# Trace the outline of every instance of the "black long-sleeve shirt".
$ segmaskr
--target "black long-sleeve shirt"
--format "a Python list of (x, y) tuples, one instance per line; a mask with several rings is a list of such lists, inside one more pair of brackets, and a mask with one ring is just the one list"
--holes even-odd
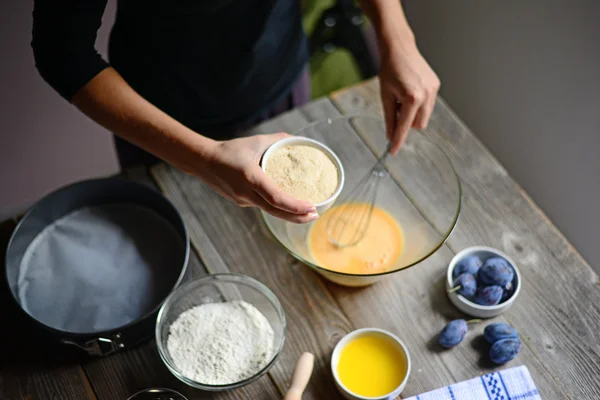
[[(111, 33), (109, 49), (109, 62), (138, 93), (170, 115), (190, 127), (204, 134), (209, 134), (251, 118), (286, 95), (307, 60), (306, 39), (302, 30), (299, 0), (119, 0), (116, 19)], [(99, 55), (94, 46), (107, 0), (35, 0), (32, 44), (37, 68), (44, 79), (62, 96), (69, 101), (76, 92), (109, 64)]]

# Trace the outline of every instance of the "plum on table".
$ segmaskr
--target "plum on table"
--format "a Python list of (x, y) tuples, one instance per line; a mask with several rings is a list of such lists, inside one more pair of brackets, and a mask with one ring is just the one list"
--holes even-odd
[(519, 335), (517, 331), (513, 327), (506, 323), (502, 322), (498, 322), (487, 325), (484, 330), (483, 335), (486, 341), (492, 344), (500, 340), (511, 338), (514, 339), (518, 339)]
[(467, 321), (463, 319), (457, 319), (449, 322), (442, 330), (439, 335), (438, 342), (442, 347), (447, 348), (451, 348), (457, 345), (462, 342), (468, 330), (468, 324), (472, 323), (481, 322), (478, 319), (474, 320)]
[(521, 343), (520, 339), (516, 338), (509, 338), (496, 341), (491, 347), (489, 353), (490, 358), (492, 362), (499, 365), (504, 364), (512, 360), (516, 357), (519, 352), (521, 348)]

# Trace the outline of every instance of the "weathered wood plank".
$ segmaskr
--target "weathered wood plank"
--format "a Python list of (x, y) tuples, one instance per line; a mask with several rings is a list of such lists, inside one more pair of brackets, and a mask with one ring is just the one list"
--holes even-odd
[[(427, 261), (428, 268), (412, 269), (406, 273), (422, 275), (411, 279), (405, 279), (405, 273), (392, 278), (380, 285), (358, 291), (344, 289), (334, 285), (327, 285), (355, 326), (380, 326), (396, 332), (405, 339), (415, 360), (415, 373), (411, 379), (406, 394), (414, 394), (480, 374), (482, 370), (478, 368), (480, 356), (477, 350), (470, 346), (456, 351), (462, 356), (449, 353), (439, 354), (433, 350), (435, 346), (428, 345), (444, 323), (445, 317), (458, 315), (448, 304), (440, 278), (451, 254), (446, 249), (447, 257), (436, 255)], [(271, 258), (286, 257), (278, 247), (273, 248), (269, 239), (257, 236), (256, 220), (244, 224), (243, 218), (235, 217), (236, 212), (247, 213), (217, 196), (206, 192), (204, 201), (193, 201), (213, 210), (218, 210), (225, 205), (218, 215), (233, 216), (225, 222), (218, 222), (214, 229), (219, 235), (208, 235), (205, 230), (206, 226), (215, 225), (210, 213), (204, 213), (202, 223), (190, 224), (192, 231), (209, 251), (205, 257), (210, 257), (221, 266), (214, 272), (227, 270), (217, 251), (210, 238), (217, 236), (228, 237), (234, 243), (254, 242), (258, 252), (272, 252)], [(171, 188), (162, 187), (168, 193), (173, 192), (180, 202), (184, 200), (181, 192), (190, 193), (190, 185), (196, 184), (180, 178), (180, 188), (172, 184), (181, 174), (167, 167), (162, 171), (155, 171)], [(336, 112), (328, 100), (324, 99), (301, 110), (308, 120), (321, 119), (326, 116), (323, 112)], [(286, 125), (279, 125), (277, 119), (255, 129), (253, 133), (263, 133), (283, 130), (296, 131), (301, 120), (294, 112), (295, 122), (290, 122)], [(254, 257), (250, 251), (226, 257), (246, 264)], [(356, 136), (340, 138), (348, 143), (349, 150), (358, 147), (352, 140), (361, 140)], [(432, 286), (437, 281), (439, 290), (432, 292)], [(397, 296), (406, 291), (411, 296)], [(342, 154), (345, 159), (357, 158)], [(241, 266), (243, 274), (249, 272)], [(541, 383), (546, 383), (547, 379), (541, 378)], [(228, 225), (219, 229), (219, 224)], [(405, 332), (414, 332), (408, 337)], [(366, 161), (372, 165), (374, 159)], [(225, 246), (227, 252), (233, 251)], [(318, 370), (314, 376), (320, 376)], [(265, 247), (268, 243), (272, 248)]]
[[(285, 390), (296, 360), (303, 351), (311, 351), (316, 357), (315, 371), (304, 398), (309, 399), (333, 399), (339, 397), (332, 380), (329, 365), (330, 354), (337, 340), (352, 328), (346, 317), (341, 313), (337, 304), (318, 277), (278, 247), (271, 239), (262, 234), (262, 224), (255, 211), (241, 208), (223, 199), (196, 179), (164, 164), (153, 170), (153, 174), (165, 194), (189, 217), (188, 224), (194, 245), (210, 272), (230, 271), (244, 274), (257, 278), (275, 292), (285, 308), (288, 326), (285, 347), (270, 375), (281, 392)], [(256, 128), (254, 132), (274, 132), (283, 131), (294, 132), (308, 122), (296, 111)]]
[[(444, 280), (446, 267), (454, 254), (446, 246), (424, 261), (411, 269), (392, 275), (380, 284), (359, 291), (342, 288), (336, 285), (328, 285), (344, 311), (355, 325), (383, 327), (398, 334), (408, 346), (414, 359), (416, 374), (411, 378), (404, 394), (413, 395), (452, 383), (468, 379), (492, 370), (481, 350), (480, 335), (484, 326), (474, 326), (468, 340), (472, 343), (458, 347), (451, 352), (441, 352), (435, 343), (435, 336), (448, 319), (459, 317), (460, 313), (450, 304), (445, 293)], [(411, 186), (409, 177), (424, 173), (415, 169), (431, 168), (437, 161), (432, 159), (430, 164), (424, 163), (402, 166), (403, 185), (410, 189), (409, 194), (418, 204), (420, 212), (433, 210), (429, 203), (434, 196), (420, 187)], [(352, 160), (352, 166), (360, 163), (357, 158), (366, 156), (353, 150), (364, 141), (351, 129), (342, 136), (329, 138), (341, 158)], [(526, 349), (519, 357), (518, 362), (530, 366), (538, 384), (550, 392), (560, 391), (548, 373), (535, 374), (541, 366), (535, 355)], [(304, 107), (301, 111), (310, 119), (324, 119), (337, 116), (339, 112), (330, 101), (324, 100)], [(435, 212), (428, 221), (437, 221), (445, 230), (448, 226), (444, 213)], [(384, 132), (373, 132), (371, 125), (368, 135), (373, 138), (386, 140)], [(406, 205), (397, 205), (387, 198), (386, 207), (397, 207)], [(397, 191), (386, 196), (403, 196)], [(447, 209), (445, 213), (452, 213), (456, 209)], [(561, 398), (550, 395), (544, 398)], [(371, 156), (369, 163), (376, 157)], [(428, 182), (435, 187), (435, 182)], [(421, 190), (417, 194), (415, 188)]]
[[(95, 395), (80, 365), (71, 363), (58, 363), (54, 360), (48, 360), (43, 347), (29, 325), (12, 304), (3, 273), (0, 281), (2, 289), (0, 296), (0, 314), (3, 318), (2, 329), (0, 329), (0, 341), (3, 345), (2, 353), (0, 357), (0, 399), (8, 400), (85, 399), (96, 400)], [(16, 221), (12, 220), (0, 224), (0, 265), (4, 265), (5, 250), (10, 236), (16, 225)]]
[[(241, 273), (257, 278), (275, 292), (285, 309), (288, 326), (286, 337), (286, 344), (279, 360), (270, 372), (276, 384), (281, 391), (285, 390), (295, 361), (303, 351), (312, 351), (317, 357), (315, 372), (305, 395), (305, 399), (338, 398), (330, 378), (328, 360), (332, 348), (336, 341), (350, 329), (347, 321), (314, 275), (303, 266), (286, 255), (281, 253), (274, 255), (272, 249), (277, 245), (262, 235), (256, 213), (247, 210), (239, 209), (234, 205), (212, 197), (207, 188), (203, 188), (203, 197), (194, 194), (194, 199), (201, 199), (208, 213), (212, 212), (218, 215), (232, 215), (233, 221), (221, 221), (226, 224), (233, 222), (236, 229), (227, 228), (216, 231), (205, 220), (211, 216), (200, 214), (203, 224), (188, 221), (198, 246), (199, 253), (208, 260), (222, 260), (213, 264), (206, 263), (211, 272), (234, 272)], [(165, 182), (164, 189), (170, 194), (169, 182)], [(186, 190), (190, 190), (190, 184), (185, 184)], [(222, 240), (223, 244), (216, 242), (214, 238)], [(232, 232), (241, 232), (233, 236)], [(249, 236), (254, 236), (253, 240), (249, 240)], [(221, 254), (213, 253), (214, 249)]]
[(36, 366), (31, 364), (0, 369), (0, 399), (13, 400), (77, 399), (86, 399), (95, 400), (96, 398), (84, 373), (79, 365), (71, 366), (52, 365)]
[[(524, 288), (517, 303), (505, 316), (523, 335), (527, 347), (542, 365), (531, 372), (537, 381), (544, 375), (551, 375), (561, 389), (561, 398), (594, 399), (600, 396), (600, 290), (598, 277), (566, 240), (499, 164), (460, 121), (443, 101), (439, 101), (426, 134), (446, 151), (461, 178), (464, 192), (462, 216), (458, 227), (447, 242), (454, 252), (471, 245), (484, 244), (496, 247), (508, 253), (520, 265), (524, 280)], [(364, 85), (334, 94), (333, 101), (345, 113), (365, 112), (381, 114), (377, 83), (373, 81)], [(384, 144), (383, 139), (363, 137), (375, 151), (382, 151)], [(538, 382), (545, 399), (554, 394)], [(388, 168), (400, 173), (399, 164), (392, 162)]]
[(264, 376), (256, 382), (243, 388), (231, 391), (216, 393), (205, 392), (193, 389), (176, 379), (164, 366), (158, 355), (155, 343), (151, 342), (139, 348), (111, 356), (104, 360), (99, 360), (89, 363), (85, 368), (94, 375), (90, 377), (99, 400), (123, 400), (137, 391), (151, 387), (167, 387), (179, 391), (191, 400), (200, 399), (238, 399), (242, 398), (271, 399), (278, 399), (280, 395), (268, 376)]

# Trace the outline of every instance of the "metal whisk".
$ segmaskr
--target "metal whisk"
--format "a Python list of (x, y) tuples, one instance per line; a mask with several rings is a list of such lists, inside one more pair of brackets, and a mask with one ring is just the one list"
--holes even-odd
[[(340, 248), (353, 246), (360, 242), (364, 237), (368, 228), (376, 201), (380, 181), (388, 175), (384, 163), (390, 153), (391, 143), (382, 156), (377, 161), (373, 167), (359, 183), (345, 196), (338, 199), (339, 205), (330, 210), (327, 217), (326, 232), (331, 243)], [(356, 205), (361, 203), (369, 205), (367, 207), (361, 207)]]

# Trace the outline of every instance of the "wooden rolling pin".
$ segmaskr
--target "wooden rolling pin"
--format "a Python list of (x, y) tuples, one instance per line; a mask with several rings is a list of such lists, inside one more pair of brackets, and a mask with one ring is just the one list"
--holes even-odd
[(304, 391), (308, 383), (313, 370), (314, 361), (314, 357), (311, 353), (305, 352), (300, 357), (296, 365), (289, 389), (283, 400), (301, 400)]

